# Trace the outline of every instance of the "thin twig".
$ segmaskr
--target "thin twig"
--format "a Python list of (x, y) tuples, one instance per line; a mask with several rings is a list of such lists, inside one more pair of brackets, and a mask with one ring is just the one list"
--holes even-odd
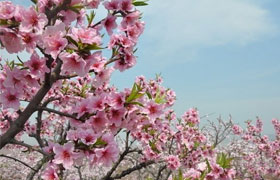
[(12, 144), (19, 145), (25, 147), (34, 151), (36, 151), (40, 153), (45, 156), (50, 157), (51, 155), (37, 148), (23, 142), (15, 140), (16, 139), (14, 139), (9, 142)]
[(8, 158), (21, 163), (22, 164), (31, 169), (34, 171), (35, 171), (37, 170), (33, 168), (26, 163), (20, 160), (13, 157), (8, 156), (3, 154), (0, 154), (0, 157), (3, 157)]
[(53, 109), (52, 109), (45, 107), (39, 107), (38, 110), (41, 110), (46, 111), (50, 113), (53, 113), (58, 115), (67, 117), (77, 120), (82, 120), (78, 118), (74, 115), (73, 115), (66, 113)]

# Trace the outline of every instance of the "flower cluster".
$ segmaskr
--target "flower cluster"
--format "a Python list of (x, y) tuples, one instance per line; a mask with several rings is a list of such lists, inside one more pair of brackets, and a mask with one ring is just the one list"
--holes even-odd
[[(29, 151), (35, 151), (41, 153), (43, 158), (38, 170), (29, 173), (28, 177), (35, 177), (36, 172), (44, 179), (64, 179), (65, 173), (76, 167), (79, 171), (85, 161), (91, 167), (109, 167), (102, 179), (119, 179), (132, 172), (153, 164), (159, 164), (170, 172), (168, 178), (174, 171), (173, 176), (178, 172), (188, 179), (233, 179), (235, 173), (231, 168), (231, 159), (225, 155), (217, 153), (199, 128), (200, 118), (197, 108), (190, 108), (178, 122), (175, 113), (171, 108), (176, 98), (175, 92), (163, 86), (161, 77), (151, 80), (147, 80), (142, 76), (137, 77), (132, 87), (120, 90), (109, 84), (112, 73), (116, 70), (122, 72), (136, 65), (136, 47), (138, 40), (144, 29), (144, 24), (141, 20), (141, 13), (137, 10), (136, 6), (146, 5), (146, 1), (128, 0), (109, 0), (102, 2), (98, 0), (35, 0), (33, 6), (26, 8), (22, 6), (15, 5), (8, 1), (0, 1), (0, 42), (8, 53), (18, 53), (24, 51), (30, 54), (30, 58), (14, 60), (1, 64), (0, 81), (0, 149), (8, 144), (27, 147)], [(133, 153), (137, 155), (137, 165), (120, 173), (114, 173), (120, 163)], [(102, 5), (107, 11), (107, 16), (97, 22), (95, 18), (94, 10)], [(22, 135), (27, 135), (36, 140), (37, 145), (31, 145), (21, 141)], [(256, 127), (250, 127), (248, 136), (255, 132), (261, 132), (261, 121)], [(126, 136), (125, 142), (122, 147), (118, 144), (116, 138)], [(112, 52), (110, 58), (105, 57), (106, 51)]]
[(242, 178), (249, 177), (254, 179), (258, 179), (260, 180), (264, 178), (268, 175), (278, 177), (280, 176), (279, 165), (280, 167), (280, 154), (279, 149), (280, 149), (279, 126), (280, 122), (276, 119), (272, 119), (272, 123), (275, 129), (276, 135), (275, 139), (269, 139), (269, 137), (265, 135), (262, 135), (262, 126), (263, 124), (261, 119), (257, 118), (256, 125), (252, 125), (251, 121), (248, 121), (246, 130), (242, 130), (239, 126), (235, 125), (233, 131), (233, 132), (241, 137), (240, 141), (233, 142), (228, 148), (224, 148), (230, 153), (232, 153), (232, 157), (235, 157), (236, 159), (235, 165), (238, 166), (238, 176)]

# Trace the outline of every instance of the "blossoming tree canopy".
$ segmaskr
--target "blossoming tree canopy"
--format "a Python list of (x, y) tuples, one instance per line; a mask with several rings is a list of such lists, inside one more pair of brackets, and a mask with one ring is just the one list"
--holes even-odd
[[(33, 5), (29, 7), (16, 5), (9, 1), (0, 1), (0, 38), (1, 46), (10, 54), (25, 51), (30, 54), (30, 58), (5, 59), (1, 60), (0, 87), (0, 106), (1, 110), (0, 119), (0, 148), (7, 147), (28, 148), (28, 151), (40, 153), (42, 157), (26, 177), (32, 179), (36, 176), (46, 179), (62, 179), (66, 171), (74, 167), (80, 167), (86, 162), (93, 168), (97, 166), (108, 167), (102, 179), (119, 179), (133, 172), (152, 165), (158, 165), (159, 171), (158, 179), (171, 177), (172, 173), (174, 179), (233, 179), (235, 172), (230, 165), (231, 159), (224, 154), (217, 154), (198, 127), (200, 120), (197, 109), (192, 108), (184, 114), (178, 123), (174, 112), (171, 108), (175, 100), (175, 92), (162, 86), (162, 80), (159, 76), (154, 80), (147, 80), (142, 76), (137, 77), (132, 87), (119, 91), (109, 83), (112, 72), (117, 70), (122, 72), (133, 67), (136, 63), (135, 51), (138, 39), (144, 29), (144, 24), (141, 20), (141, 14), (135, 7), (147, 5), (147, 1), (135, 0), (113, 0), (109, 1), (91, 0), (32, 0)], [(116, 169), (130, 154), (137, 154), (137, 160), (135, 164), (122, 171)], [(96, 9), (102, 6), (108, 11), (107, 16), (100, 20), (95, 20)], [(25, 134), (36, 139), (37, 145), (27, 144), (20, 139)], [(104, 57), (104, 51), (111, 51), (111, 57)], [(124, 143), (118, 143), (116, 138), (124, 138)], [(30, 118), (33, 114), (37, 118)], [(106, 36), (109, 42), (105, 42)]]

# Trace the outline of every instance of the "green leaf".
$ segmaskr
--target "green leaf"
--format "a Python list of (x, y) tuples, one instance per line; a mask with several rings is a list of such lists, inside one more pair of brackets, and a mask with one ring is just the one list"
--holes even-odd
[(30, 0), (35, 4), (37, 4), (37, 0)]
[(107, 143), (107, 142), (103, 140), (102, 139), (100, 136), (92, 146), (91, 148), (98, 147), (102, 147), (108, 144)]
[(181, 169), (179, 169), (178, 176), (178, 180), (183, 180), (183, 174)]
[(90, 15), (86, 14), (86, 15), (88, 22), (89, 27), (90, 26), (95, 16), (95, 14), (93, 10), (91, 13), (90, 11)]
[(77, 5), (70, 6), (69, 9), (78, 14), (79, 14), (81, 9), (85, 7), (84, 6), (79, 4), (75, 4)]
[(149, 99), (152, 99), (152, 96), (150, 92), (146, 91), (146, 93)]
[(84, 49), (87, 50), (98, 50), (105, 49), (101, 47), (96, 44), (92, 44), (90, 45), (86, 45)]
[(143, 1), (137, 1), (132, 3), (134, 6), (145, 6), (149, 4)]
[(216, 163), (218, 164), (223, 168), (230, 168), (231, 166), (231, 162), (233, 159), (234, 158), (226, 157), (228, 156), (224, 153), (220, 153), (220, 155), (219, 153), (216, 159)]
[(135, 82), (134, 84), (130, 94), (126, 99), (126, 102), (130, 102), (131, 101), (135, 99), (133, 98), (137, 95), (138, 91), (137, 89), (137, 85)]
[(166, 102), (165, 95), (164, 93), (162, 96), (160, 90), (157, 90), (156, 96), (155, 99), (155, 103), (160, 104), (162, 104)]
[(149, 144), (152, 150), (157, 153), (161, 153), (160, 152), (157, 148), (155, 143), (151, 141), (149, 141)]
[(68, 38), (66, 39), (77, 47), (79, 46), (77, 42), (73, 39), (71, 39), (73, 38), (69, 36), (65, 37)]
[(144, 105), (142, 103), (138, 102), (130, 102), (127, 104), (133, 104), (138, 105), (142, 107), (144, 107)]
[(6, 20), (4, 20), (0, 19), (0, 25), (8, 25), (8, 21)]
[(200, 176), (200, 180), (204, 180), (207, 174), (207, 171), (206, 170), (202, 172)]
[(208, 160), (207, 158), (206, 160), (207, 167), (208, 169), (208, 173), (212, 171), (212, 169)]
[(195, 142), (194, 145), (194, 147), (195, 149), (199, 147), (200, 143), (199, 142)]

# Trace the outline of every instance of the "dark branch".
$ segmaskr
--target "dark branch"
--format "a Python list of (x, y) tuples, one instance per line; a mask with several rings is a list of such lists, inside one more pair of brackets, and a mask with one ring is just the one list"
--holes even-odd
[(24, 126), (27, 121), (30, 117), (37, 109), (37, 108), (45, 96), (51, 88), (53, 83), (58, 79), (61, 69), (62, 61), (59, 59), (56, 67), (51, 75), (50, 82), (48, 83), (45, 82), (38, 92), (37, 93), (30, 102), (25, 109), (20, 115), (11, 125), (9, 129), (1, 136), (0, 137), (0, 149), (1, 149), (7, 144), (20, 132), (24, 129)]
[(74, 115), (73, 115), (66, 113), (53, 109), (52, 109), (45, 107), (38, 107), (38, 110), (43, 111), (47, 111), (47, 112), (56, 114), (62, 116), (68, 117), (76, 120), (81, 120), (78, 118)]
[(41, 150), (41, 149), (35, 147), (20, 141), (18, 141), (14, 139), (10, 141), (11, 144), (18, 145), (25, 147), (31, 150), (36, 151), (40, 153), (45, 156), (50, 157), (51, 155), (47, 153), (46, 152)]
[(29, 180), (33, 180), (33, 179), (37, 172), (38, 174), (39, 171), (46, 162), (47, 162), (48, 158), (46, 157), (45, 157), (39, 161), (35, 166), (35, 168), (34, 166), (35, 171), (31, 171), (28, 175), (26, 179)]
[(8, 156), (3, 154), (0, 154), (0, 157), (3, 157), (11, 159), (18, 162), (31, 169), (34, 171), (35, 171), (37, 170), (33, 168), (26, 163), (20, 160), (13, 157)]
[(120, 179), (123, 177), (130, 174), (131, 173), (137, 170), (139, 170), (148, 166), (155, 163), (155, 161), (151, 161), (153, 160), (149, 161), (143, 162), (131, 168), (125, 170), (115, 176), (105, 180), (109, 180)]

